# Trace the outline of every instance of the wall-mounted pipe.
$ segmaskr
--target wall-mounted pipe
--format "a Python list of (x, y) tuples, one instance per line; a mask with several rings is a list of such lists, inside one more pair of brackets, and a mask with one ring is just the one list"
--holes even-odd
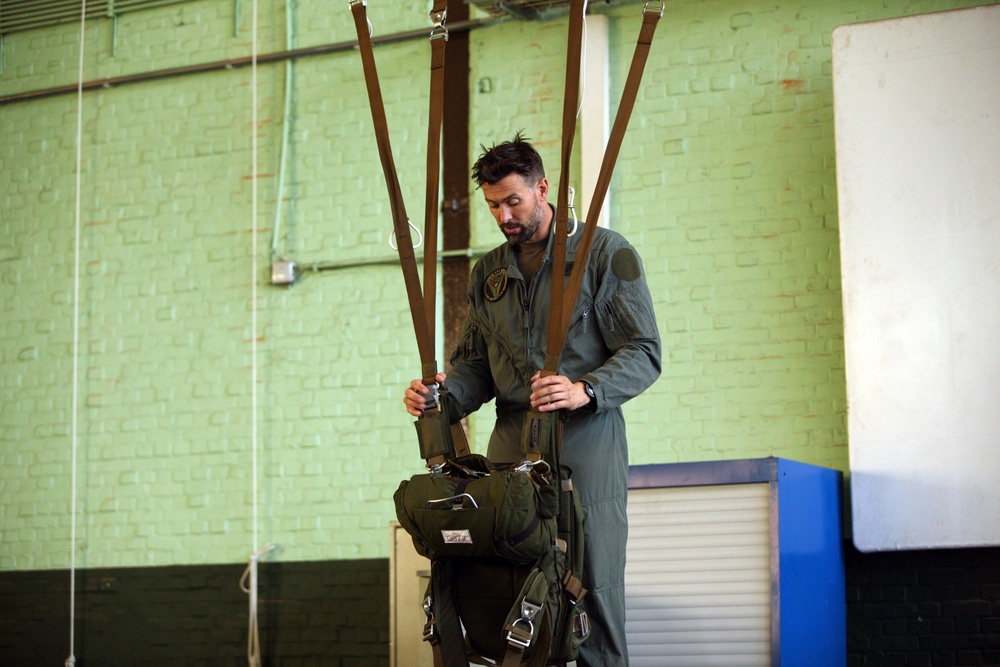
[[(146, 81), (183, 76), (212, 71), (240, 68), (251, 65), (252, 58), (248, 56), (201, 64), (106, 78), (85, 82), (81, 85), (84, 91), (105, 88), (109, 88)], [(278, 62), (305, 57), (330, 54), (358, 48), (357, 40), (335, 43), (257, 55), (257, 64)], [(80, 86), (75, 83), (67, 85), (0, 96), (0, 105), (78, 92)], [(429, 29), (420, 29), (371, 38), (374, 46), (429, 37)], [(507, 20), (503, 18), (489, 18), (459, 22), (448, 26), (449, 32), (462, 32)]]
[[(363, 267), (382, 266), (392, 266), (400, 264), (399, 256), (394, 255), (388, 256), (338, 261), (324, 261), (301, 265), (300, 270), (318, 272), (339, 270)], [(457, 258), (472, 259), (480, 257), (493, 250), (495, 247), (469, 248), (437, 252), (437, 256), (439, 261)], [(423, 254), (414, 256), (417, 263), (423, 260)]]

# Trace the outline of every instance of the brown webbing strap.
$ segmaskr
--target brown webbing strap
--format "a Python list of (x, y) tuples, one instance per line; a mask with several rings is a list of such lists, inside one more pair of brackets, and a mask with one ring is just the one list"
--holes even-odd
[[(650, 11), (648, 1), (642, 9), (642, 23), (625, 86), (608, 142), (586, 220), (596, 221), (599, 216), (618, 157), (642, 78), (656, 26), (663, 14), (664, 4), (660, 2), (660, 11)], [(587, 258), (597, 223), (585, 225), (569, 282), (561, 298), (560, 304), (556, 304), (554, 295), (551, 308), (553, 316), (549, 323), (549, 340), (545, 368), (557, 368), (576, 303), (587, 266)], [(557, 284), (563, 282), (557, 279), (555, 259), (553, 263), (553, 295)], [(555, 366), (550, 366), (550, 359), (555, 356)], [(562, 247), (565, 254), (565, 239)], [(555, 241), (560, 240), (557, 234)]]
[(576, 128), (576, 119), (579, 97), (584, 5), (584, 0), (573, 0), (570, 10), (567, 44), (567, 60), (563, 106), (560, 175), (554, 233), (552, 280), (550, 312), (557, 315), (550, 322), (546, 357), (542, 375), (552, 375), (557, 373), (559, 360), (566, 333), (558, 325), (559, 315), (563, 309), (566, 242), (568, 227), (568, 193), (570, 177), (570, 163)]
[(409, 224), (395, 167), (393, 161), (384, 106), (368, 26), (365, 4), (360, 0), (351, 0), (350, 7), (354, 18), (379, 154), (388, 190), (395, 234), (422, 368), (421, 373), (424, 378), (433, 378), (438, 368), (434, 356), (434, 341), (430, 334), (428, 319), (420, 287), (420, 281), (409, 231)]
[(619, 107), (606, 149), (586, 220), (595, 221), (595, 224), (586, 225), (578, 247), (576, 260), (564, 298), (561, 325), (563, 332), (568, 331), (577, 298), (581, 288), (586, 262), (586, 256), (589, 251), (600, 212), (609, 187), (612, 175), (636, 98), (656, 26), (663, 13), (663, 2), (659, 12), (648, 10), (648, 1), (643, 10), (643, 20), (636, 46)]
[(445, 51), (448, 34), (444, 25), (447, 15), (447, 0), (436, 0), (430, 13), (431, 20), (434, 25), (430, 36), (431, 52), (426, 179), (424, 234), (423, 288), (426, 318), (428, 323), (428, 334), (431, 341), (435, 341), (435, 302), (437, 269), (438, 205), (439, 199), (441, 136), (443, 116)]
[[(437, 224), (441, 134), (443, 114), (445, 49), (447, 31), (444, 25), (447, 13), (447, 0), (435, 0), (430, 16), (434, 26), (431, 32), (431, 82), (428, 127), (425, 222), (424, 284), (422, 292), (402, 194), (392, 156), (387, 123), (368, 26), (364, 0), (351, 0), (350, 6), (355, 24), (378, 148), (389, 195), (397, 246), (421, 363), (422, 383), (436, 387), (437, 362), (434, 357), (436, 276), (437, 272)], [(465, 456), (470, 451), (463, 427), (459, 424), (452, 424), (449, 454), (436, 454), (427, 459), (429, 465), (442, 464), (448, 456)], [(436, 392), (430, 395), (437, 405), (430, 405), (424, 417), (435, 417), (438, 408), (443, 410)]]

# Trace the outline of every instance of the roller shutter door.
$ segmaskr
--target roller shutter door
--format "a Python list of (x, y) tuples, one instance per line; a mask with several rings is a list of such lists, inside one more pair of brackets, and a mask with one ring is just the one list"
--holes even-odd
[(630, 490), (628, 503), (629, 529), (626, 573), (627, 637), (632, 667), (697, 667), (705, 665), (734, 666), (771, 665), (771, 633), (770, 492), (768, 483), (637, 489)]

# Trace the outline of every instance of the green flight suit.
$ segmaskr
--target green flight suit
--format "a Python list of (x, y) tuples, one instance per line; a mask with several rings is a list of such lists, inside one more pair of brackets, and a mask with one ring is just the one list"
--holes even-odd
[[(626, 505), (628, 457), (625, 425), (621, 405), (650, 386), (661, 373), (661, 346), (650, 294), (637, 252), (620, 234), (597, 227), (587, 259), (587, 269), (560, 361), (559, 373), (572, 381), (585, 380), (591, 384), (597, 397), (596, 411), (582, 409), (568, 414), (564, 429), (562, 462), (573, 470), (574, 486), (579, 490), (586, 513), (584, 586), (589, 589), (587, 603), (593, 631), (581, 650), (578, 667), (628, 665), (624, 628), (624, 574), (627, 531)], [(495, 397), (497, 418), (486, 455), (495, 462), (521, 461), (520, 439), (524, 415), (529, 406), (530, 378), (544, 366), (549, 318), (552, 236), (542, 262), (530, 285), (525, 285), (514, 252), (506, 243), (484, 256), (474, 267), (469, 280), (469, 312), (462, 339), (452, 357), (446, 385), (464, 417)], [(583, 226), (567, 242), (567, 277), (573, 263)]]

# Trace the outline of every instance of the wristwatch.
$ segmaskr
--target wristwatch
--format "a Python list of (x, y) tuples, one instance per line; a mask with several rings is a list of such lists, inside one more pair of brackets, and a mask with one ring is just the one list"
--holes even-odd
[(595, 392), (591, 384), (585, 380), (582, 380), (583, 386), (586, 393), (589, 398), (589, 403), (585, 408), (592, 411), (596, 410), (596, 404), (597, 404)]

